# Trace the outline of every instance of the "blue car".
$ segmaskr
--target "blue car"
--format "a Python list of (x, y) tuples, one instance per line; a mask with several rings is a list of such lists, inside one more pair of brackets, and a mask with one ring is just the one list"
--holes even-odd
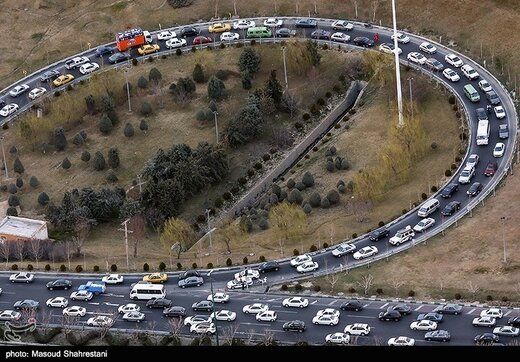
[(97, 48), (95, 52), (95, 56), (98, 57), (100, 57), (106, 55), (111, 54), (114, 52), (114, 48), (107, 46), (102, 46), (98, 48)]
[(443, 315), (439, 313), (435, 313), (431, 312), (430, 313), (426, 313), (420, 314), (417, 316), (417, 321), (424, 320), (428, 320), (433, 321), (437, 323), (441, 323), (443, 320)]

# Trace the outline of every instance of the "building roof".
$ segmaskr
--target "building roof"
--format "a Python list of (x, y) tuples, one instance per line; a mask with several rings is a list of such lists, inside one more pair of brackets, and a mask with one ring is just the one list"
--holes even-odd
[(5, 234), (17, 236), (25, 238), (32, 238), (36, 234), (44, 227), (46, 227), (46, 222), (39, 220), (10, 216), (6, 216), (0, 223), (0, 234)]

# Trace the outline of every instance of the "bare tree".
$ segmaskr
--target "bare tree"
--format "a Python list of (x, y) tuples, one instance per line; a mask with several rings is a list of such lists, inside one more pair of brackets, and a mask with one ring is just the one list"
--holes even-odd
[(214, 18), (217, 19), (218, 17), (218, 12), (219, 0), (215, 0), (215, 14)]
[(230, 247), (232, 241), (239, 242), (243, 240), (246, 234), (244, 229), (240, 226), (239, 222), (235, 221), (230, 218), (222, 218), (216, 225), (216, 229), (213, 236), (217, 242), (221, 242), (225, 243), (228, 252), (231, 253), (231, 249)]
[(19, 261), (23, 261), (25, 258), (27, 254), (27, 249), (25, 243), (25, 241), (16, 241), (15, 243), (14, 241), (15, 252)]
[(348, 215), (353, 215), (357, 222), (361, 223), (367, 220), (368, 217), (373, 208), (373, 202), (369, 199), (354, 198), (348, 201), (345, 206), (346, 211)]
[(368, 295), (368, 293), (372, 285), (374, 277), (370, 274), (367, 275), (363, 276), (362, 280), (357, 282), (357, 283), (360, 287), (364, 289), (364, 295)]
[(225, 345), (229, 345), (229, 346), (233, 345), (233, 341), (237, 332), (239, 328), (239, 324), (235, 323), (234, 323), (229, 326), (223, 328), (222, 335), (224, 342)]
[(43, 245), (43, 241), (40, 239), (31, 239), (29, 242), (29, 247), (31, 256), (35, 259), (36, 263), (36, 268), (39, 268), (39, 261), (43, 255), (44, 250)]
[(358, 0), (351, 0), (352, 5), (353, 4), (355, 11), (355, 17), (357, 20), (358, 16)]
[(272, 207), (269, 212), (269, 220), (272, 227), (280, 242), (280, 251), (282, 256), (284, 255), (283, 246), (292, 237), (296, 238), (306, 234), (308, 224), (306, 215), (301, 207), (296, 205), (283, 202)]
[(68, 269), (70, 272), (71, 268), (71, 257), (74, 252), (73, 242), (69, 240), (66, 240), (64, 243), (65, 252), (68, 263)]
[(65, 337), (77, 326), (79, 325), (80, 316), (75, 316), (63, 315), (61, 319), (61, 323), (63, 332)]
[(110, 322), (108, 323), (104, 323), (98, 327), (100, 335), (100, 339), (102, 339), (106, 336), (110, 329), (112, 327), (119, 315), (118, 311), (117, 310), (113, 310), (111, 314), (107, 316), (110, 320)]
[(318, 0), (314, 0), (313, 2), (314, 8), (314, 14), (318, 14), (317, 3), (318, 5)]
[(339, 278), (339, 274), (334, 272), (326, 275), (326, 279), (329, 284), (330, 282), (331, 287), (330, 292), (332, 295), (334, 292), (334, 287), (337, 282), (338, 282)]
[(168, 318), (168, 325), (171, 333), (173, 337), (178, 338), (181, 332), (181, 329), (183, 325), (182, 319), (180, 318)]
[(391, 283), (393, 288), (394, 288), (395, 296), (398, 297), (399, 293), (400, 286), (401, 287), (404, 283), (404, 282), (398, 278), (393, 278)]
[(373, 13), (373, 16), (372, 21), (375, 22), (376, 18), (376, 13), (380, 4), (379, 1), (380, 0), (372, 0), (371, 3), (371, 9)]
[(143, 240), (145, 235), (145, 218), (141, 215), (135, 215), (130, 218), (129, 224), (130, 229), (134, 232), (131, 234), (131, 238), (133, 241), (133, 257), (137, 259), (138, 253), (138, 246), (139, 242)]
[(237, 3), (237, 0), (233, 0), (234, 15), (236, 16), (238, 15), (237, 12), (237, 5), (236, 7)]
[(265, 330), (263, 336), (262, 341), (262, 345), (266, 346), (270, 346), (273, 344), (274, 340), (274, 332), (273, 332), (269, 330)]
[(53, 316), (51, 308), (47, 308), (46, 310), (42, 311), (39, 312), (40, 318), (38, 318), (38, 324), (42, 331), (45, 335), (51, 326), (52, 318)]
[(90, 232), (92, 227), (97, 222), (94, 220), (85, 218), (81, 218), (75, 223), (73, 233), (73, 240), (75, 248), (76, 248), (75, 255), (77, 257), (81, 256), (81, 249), (85, 240), (86, 240)]
[(480, 289), (477, 284), (473, 284), (472, 281), (469, 281), (467, 286), (467, 290), (471, 293), (473, 301), (474, 299), (475, 301), (476, 294)]
[(519, 298), (520, 296), (520, 282), (516, 283), (514, 288), (515, 292)]
[(0, 243), (0, 254), (5, 260), (6, 269), (7, 269), (11, 252), (11, 243), (7, 241), (3, 240), (1, 240)]

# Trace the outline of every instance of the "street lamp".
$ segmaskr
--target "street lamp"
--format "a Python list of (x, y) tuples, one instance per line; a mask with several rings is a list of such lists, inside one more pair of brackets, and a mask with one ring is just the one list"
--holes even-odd
[(394, 54), (396, 73), (397, 92), (398, 112), (398, 123), (399, 127), (404, 126), (403, 114), (402, 95), (400, 74), (399, 59), (398, 50), (397, 52), (398, 46), (398, 42), (396, 34), (397, 34), (396, 15), (395, 0), (392, 0), (392, 6), (393, 26), (394, 46), (394, 50), (395, 48)]
[(503, 216), (500, 218), (502, 222), (502, 233), (503, 251), (503, 261), (504, 265), (507, 261), (506, 256), (506, 251), (505, 234), (505, 224), (506, 218), (507, 217)]
[(409, 81), (409, 90), (411, 113), (411, 117), (413, 120), (413, 98), (412, 87), (412, 83), (413, 77), (410, 77), (406, 79)]
[(219, 137), (218, 126), (217, 115), (217, 111), (213, 111), (215, 124), (216, 140), (217, 145), (219, 142)]
[(210, 289), (211, 293), (212, 309), (215, 327), (216, 345), (219, 346), (218, 328), (217, 325), (217, 318), (215, 310), (214, 294), (213, 289), (212, 278), (211, 273), (212, 275), (213, 270), (212, 270), (207, 273), (207, 275), (210, 280)]
[(1, 136), (0, 139), (0, 143), (2, 148), (2, 152), (4, 165), (6, 175), (6, 179), (8, 179), (8, 168), (7, 166), (5, 154), (3, 142), (4, 140), (4, 136)]
[(130, 92), (128, 78), (127, 73), (129, 70), (130, 65), (128, 62), (128, 68), (124, 70), (126, 85), (127, 92), (128, 104), (128, 112), (130, 113), (132, 112), (131, 105)]
[(287, 73), (286, 60), (286, 56), (285, 52), (286, 48), (285, 46), (282, 46), (283, 60), (284, 68), (285, 84), (285, 88), (288, 89), (288, 82)]
[(211, 208), (210, 210), (209, 208), (205, 210), (205, 212), (207, 216), (208, 234), (209, 234), (210, 248), (212, 251), (212, 240), (210, 222), (210, 216)]

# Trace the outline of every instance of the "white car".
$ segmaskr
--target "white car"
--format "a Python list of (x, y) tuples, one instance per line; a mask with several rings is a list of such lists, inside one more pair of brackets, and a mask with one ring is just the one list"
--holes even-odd
[(79, 72), (84, 75), (89, 74), (93, 72), (98, 69), (99, 69), (99, 65), (96, 63), (87, 63), (80, 66)]
[(124, 278), (122, 275), (116, 274), (110, 274), (108, 275), (107, 275), (102, 278), (102, 282), (106, 283), (107, 284), (119, 284), (124, 282)]
[(355, 244), (350, 243), (346, 243), (340, 245), (332, 251), (332, 255), (336, 257), (341, 257), (349, 253), (354, 253), (357, 248)]
[(89, 291), (85, 290), (79, 290), (81, 291), (76, 291), (71, 293), (70, 298), (71, 300), (75, 300), (90, 301), (93, 297), (93, 293)]
[(468, 64), (466, 64), (461, 67), (462, 74), (463, 73), (469, 80), (473, 80), (479, 78), (479, 75), (477, 71), (472, 67)]
[(340, 311), (336, 309), (332, 308), (325, 308), (327, 309), (320, 310), (316, 313), (316, 317), (318, 317), (326, 315), (335, 316), (338, 318), (340, 317)]
[(344, 20), (335, 20), (331, 25), (332, 29), (335, 30), (340, 30), (349, 31), (353, 30), (354, 26), (353, 24)]
[(301, 255), (294, 257), (296, 258), (291, 259), (290, 264), (291, 266), (296, 267), (306, 262), (312, 261), (312, 257), (306, 254), (302, 255)]
[(489, 83), (484, 79), (483, 79), (478, 82), (478, 84), (479, 88), (485, 93), (493, 90), (493, 89)]
[(283, 21), (282, 19), (272, 18), (268, 18), (262, 23), (267, 27), (279, 27), (283, 25)]
[(320, 315), (322, 316), (317, 316), (313, 317), (312, 322), (313, 324), (318, 325), (327, 325), (334, 326), (338, 324), (339, 322), (339, 317), (335, 315)]
[(414, 346), (415, 344), (415, 340), (412, 338), (404, 336), (400, 336), (398, 337), (393, 337), (389, 339), (387, 343), (389, 347), (390, 346)]
[(501, 326), (493, 329), (493, 334), (495, 334), (501, 336), (508, 336), (515, 337), (519, 336), (520, 332), (520, 329), (516, 327), (510, 326)]
[(79, 306), (71, 306), (66, 308), (65, 308), (62, 313), (65, 316), (69, 316), (74, 317), (78, 316), (82, 317), (86, 315), (86, 308)]
[(488, 316), (481, 316), (473, 319), (472, 324), (473, 326), (480, 327), (494, 327), (496, 324), (496, 318)]
[(484, 310), (480, 313), (480, 316), (484, 316), (493, 317), (497, 319), (498, 319), (502, 318), (503, 314), (501, 309), (499, 308), (488, 308), (490, 309)]
[(242, 20), (234, 21), (232, 25), (233, 29), (247, 29), (251, 27), (255, 27), (256, 25), (255, 21), (250, 20), (246, 20), (240, 19)]
[(292, 298), (287, 298), (282, 301), (282, 306), (286, 307), (303, 308), (307, 307), (309, 304), (309, 302), (307, 298), (299, 297), (290, 297)]
[(346, 333), (350, 335), (354, 335), (365, 336), (369, 334), (371, 330), (371, 329), (368, 324), (362, 323), (355, 323), (353, 324), (347, 325), (344, 330), (344, 333)]
[(19, 108), (19, 106), (18, 105), (14, 103), (12, 103), (5, 105), (0, 111), (0, 116), (6, 117), (12, 114), (18, 110)]
[(267, 310), (257, 314), (255, 318), (257, 321), (268, 322), (272, 322), (276, 321), (277, 317), (277, 315), (276, 311), (268, 310)]
[(0, 321), (8, 321), (19, 320), (21, 317), (21, 313), (17, 311), (11, 310), (5, 310), (0, 312)]
[(127, 303), (129, 304), (122, 305), (118, 307), (118, 312), (122, 314), (135, 311), (139, 312), (140, 310), (140, 306), (136, 304), (132, 303)]
[(33, 89), (29, 92), (28, 97), (32, 100), (33, 100), (40, 97), (48, 91), (43, 87), (38, 87)]
[(215, 303), (227, 303), (230, 299), (230, 298), (229, 294), (222, 292), (217, 292), (213, 294), (209, 294), (207, 298), (208, 301), (212, 301)]
[(14, 274), (9, 277), (9, 281), (13, 283), (29, 283), (33, 281), (34, 279), (34, 274), (29, 273), (25, 272), (20, 272), (15, 274)]
[(326, 343), (335, 344), (348, 344), (350, 341), (350, 337), (348, 334), (340, 332), (330, 334), (326, 335), (325, 340)]
[(21, 84), (14, 87), (9, 93), (10, 96), (13, 97), (17, 97), (28, 90), (30, 88), (29, 85), (25, 84)]
[[(388, 54), (394, 54), (395, 52), (394, 48), (394, 44), (390, 43), (382, 43), (381, 45), (380, 43), (379, 50), (381, 51)], [(397, 53), (398, 55), (402, 53), (402, 49), (398, 47), (397, 49)]]
[(445, 55), (445, 61), (449, 64), (457, 68), (462, 66), (463, 65), (463, 61), (456, 55), (452, 53)]
[(336, 32), (331, 35), (331, 40), (345, 43), (350, 41), (351, 37), (348, 35), (341, 32)]
[(202, 323), (209, 323), (212, 321), (212, 317), (211, 316), (203, 315), (197, 315), (193, 316), (189, 316), (184, 319), (184, 325), (187, 326), (189, 325), (190, 327), (197, 324)]
[(308, 261), (300, 265), (296, 268), (297, 272), (302, 273), (312, 272), (318, 269), (319, 268), (319, 264), (316, 262), (312, 261)]
[(468, 158), (467, 163), (466, 161), (466, 166), (476, 167), (479, 161), (479, 155), (477, 154), (471, 154)]
[(92, 326), (103, 327), (110, 326), (113, 324), (113, 320), (110, 318), (106, 316), (94, 316), (96, 317), (92, 317), (87, 320), (87, 324), (88, 326)]
[(172, 48), (179, 48), (187, 45), (187, 41), (185, 39), (173, 38), (168, 40), (167, 40), (165, 44), (166, 47), (171, 49)]
[(243, 287), (245, 287), (253, 285), (253, 280), (250, 278), (245, 278), (240, 280), (234, 279), (228, 282), (227, 283), (226, 287), (231, 290), (236, 289), (240, 289)]
[(421, 53), (415, 52), (410, 52), (407, 56), (407, 58), (408, 60), (417, 64), (424, 65), (426, 62), (427, 58), (423, 55)]
[(240, 36), (239, 35), (238, 33), (229, 32), (225, 32), (220, 35), (220, 41), (231, 41), (238, 40)]
[(214, 323), (197, 323), (199, 324), (192, 325), (190, 328), (190, 333), (203, 334), (215, 334), (216, 332), (216, 328)]
[[(400, 43), (406, 44), (410, 42), (410, 38), (407, 36), (401, 33), (397, 33), (397, 41)], [(392, 34), (391, 39), (394, 40), (394, 35), (393, 36)]]
[(443, 76), (449, 80), (453, 82), (456, 82), (460, 80), (460, 76), (453, 70), (450, 68), (445, 68), (443, 71)]
[(494, 112), (497, 119), (502, 119), (506, 117), (506, 114), (504, 108), (501, 106), (495, 106), (494, 108)]
[(64, 308), (68, 306), (68, 300), (64, 297), (55, 297), (51, 298), (46, 301), (46, 305), (49, 307), (51, 307)]
[(429, 331), (436, 330), (437, 328), (437, 322), (429, 320), (423, 319), (425, 320), (415, 321), (410, 324), (410, 328), (413, 330)]
[(215, 319), (219, 321), (234, 321), (236, 318), (236, 313), (232, 311), (228, 310), (220, 310), (210, 314), (211, 319)]
[(123, 314), (122, 319), (125, 321), (136, 322), (138, 323), (144, 320), (145, 318), (145, 314), (141, 312), (137, 311), (130, 311), (132, 312), (127, 312)]
[(177, 36), (177, 34), (173, 31), (165, 30), (167, 31), (163, 31), (157, 34), (157, 39), (160, 40), (167, 40), (178, 37)]
[(258, 270), (254, 269), (246, 269), (234, 274), (234, 278), (238, 280), (243, 278), (247, 278), (258, 279), (260, 276), (260, 274)]
[(423, 219), (416, 224), (413, 229), (415, 231), (419, 232), (423, 232), (434, 225), (435, 225), (435, 219), (431, 218), (428, 217), (428, 218)]
[(466, 184), (470, 182), (471, 178), (474, 176), (475, 170), (472, 166), (468, 167), (466, 166), (463, 170), (459, 176), (458, 181), (458, 182), (462, 184)]
[(437, 49), (435, 46), (428, 42), (422, 42), (419, 46), (419, 48), (420, 50), (429, 54), (432, 54), (436, 53)]
[(493, 156), (498, 158), (503, 156), (505, 151), (505, 144), (501, 142), (497, 142), (493, 150)]
[(255, 303), (253, 304), (245, 305), (242, 310), (244, 313), (249, 314), (255, 314), (269, 310), (269, 306), (265, 304), (259, 303)]
[(363, 259), (377, 254), (379, 252), (378, 251), (377, 247), (373, 246), (366, 246), (353, 254), (353, 258), (357, 260)]

